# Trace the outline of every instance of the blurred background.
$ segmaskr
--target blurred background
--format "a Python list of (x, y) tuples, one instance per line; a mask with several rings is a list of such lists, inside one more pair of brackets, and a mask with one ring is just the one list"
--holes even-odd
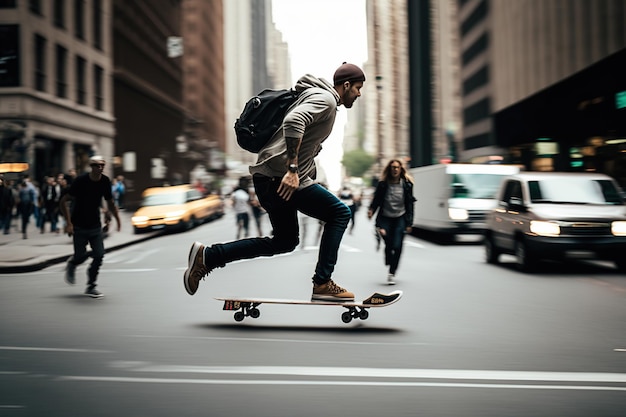
[(612, 175), (622, 187), (626, 184), (626, 33), (626, 2), (622, 0), (338, 0), (334, 1), (238, 0), (1, 0), (0, 5), (0, 170), (8, 180), (28, 174), (36, 183), (73, 169), (83, 173), (90, 155), (101, 154), (109, 161), (105, 173), (126, 183), (125, 205), (138, 206), (144, 189), (165, 184), (201, 183), (213, 193), (229, 192), (256, 156), (237, 147), (232, 126), (248, 98), (265, 88), (288, 88), (306, 72), (329, 79), (343, 60), (363, 66), (368, 78), (357, 106), (347, 113), (343, 108), (335, 130), (320, 158), (330, 188), (337, 191), (345, 181), (368, 184), (390, 157), (403, 157), (410, 167), (452, 162), (516, 164), (536, 171), (594, 171)]

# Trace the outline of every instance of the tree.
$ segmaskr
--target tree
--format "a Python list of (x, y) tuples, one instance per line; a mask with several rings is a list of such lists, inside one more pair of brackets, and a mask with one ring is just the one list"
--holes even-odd
[(362, 177), (371, 167), (375, 162), (375, 157), (369, 154), (362, 149), (356, 149), (356, 150), (345, 152), (343, 157), (342, 162), (346, 170), (346, 175), (353, 177)]

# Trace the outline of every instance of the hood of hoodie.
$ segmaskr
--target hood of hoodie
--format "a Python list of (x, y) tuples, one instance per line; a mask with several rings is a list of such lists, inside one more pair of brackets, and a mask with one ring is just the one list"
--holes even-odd
[(296, 83), (294, 88), (297, 93), (301, 93), (303, 91), (308, 88), (315, 87), (324, 89), (332, 93), (335, 97), (339, 104), (340, 97), (339, 95), (330, 82), (322, 78), (318, 78), (310, 74), (306, 74), (299, 79)]

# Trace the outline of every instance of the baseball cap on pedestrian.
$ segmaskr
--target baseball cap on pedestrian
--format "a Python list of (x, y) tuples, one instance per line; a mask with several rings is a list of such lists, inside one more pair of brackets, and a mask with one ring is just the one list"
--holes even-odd
[(95, 155), (91, 157), (89, 161), (90, 165), (103, 165), (106, 163), (103, 157), (99, 155)]
[(365, 74), (359, 67), (355, 65), (350, 63), (344, 62), (335, 72), (333, 77), (334, 85), (338, 85), (343, 83), (347, 81), (350, 82), (362, 82), (366, 80)]

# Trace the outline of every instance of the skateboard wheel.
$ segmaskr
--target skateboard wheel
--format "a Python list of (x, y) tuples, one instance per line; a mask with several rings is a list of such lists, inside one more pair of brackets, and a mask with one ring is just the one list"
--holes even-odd
[(364, 309), (359, 312), (359, 318), (362, 320), (366, 320), (369, 316), (369, 312), (366, 310)]
[(341, 318), (344, 323), (349, 323), (352, 321), (352, 317), (351, 313), (346, 311), (347, 312), (342, 313)]
[(245, 316), (243, 312), (239, 311), (235, 313), (234, 316), (235, 321), (240, 322), (245, 318)]
[(253, 308), (249, 310), (249, 316), (255, 319), (259, 317), (260, 315), (260, 310), (256, 308)]

